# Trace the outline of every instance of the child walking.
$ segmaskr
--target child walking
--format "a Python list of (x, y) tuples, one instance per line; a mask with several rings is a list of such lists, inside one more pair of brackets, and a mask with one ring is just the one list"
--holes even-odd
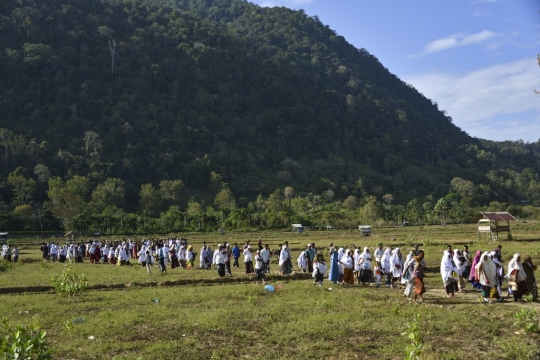
[(314, 285), (319, 284), (317, 285), (322, 286), (324, 276), (326, 273), (327, 269), (325, 261), (322, 252), (319, 251), (317, 254), (316, 259), (313, 265), (314, 269), (314, 276), (315, 280), (313, 284)]
[(149, 275), (151, 274), (152, 258), (149, 251), (147, 249), (145, 256), (145, 260), (147, 272)]

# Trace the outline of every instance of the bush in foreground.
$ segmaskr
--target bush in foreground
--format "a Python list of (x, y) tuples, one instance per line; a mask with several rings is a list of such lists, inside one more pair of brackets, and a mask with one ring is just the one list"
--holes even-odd
[(40, 330), (39, 325), (35, 324), (11, 327), (6, 317), (4, 317), (2, 321), (3, 324), (2, 335), (0, 339), (0, 359), (32, 359), (43, 360), (50, 359), (51, 355), (45, 338), (46, 334), (46, 330)]

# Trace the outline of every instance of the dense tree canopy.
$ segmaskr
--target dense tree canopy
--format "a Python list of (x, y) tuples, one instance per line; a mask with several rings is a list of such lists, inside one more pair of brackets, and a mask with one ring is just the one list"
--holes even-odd
[[(78, 230), (104, 225), (119, 231), (150, 226), (165, 226), (203, 229), (208, 224), (219, 226), (286, 226), (293, 215), (310, 221), (324, 209), (326, 222), (345, 218), (344, 209), (371, 217), (396, 219), (395, 207), (404, 206), (420, 222), (424, 202), (432, 205), (443, 197), (449, 207), (467, 209), (492, 203), (518, 205), (521, 200), (540, 206), (540, 143), (482, 141), (468, 136), (433, 102), (389, 72), (374, 56), (364, 49), (357, 49), (314, 16), (284, 8), (261, 8), (243, 0), (69, 0), (7, 0), (0, 3), (0, 175), (6, 186), (0, 189), (3, 201), (0, 216), (3, 226), (37, 228), (62, 226)], [(190, 217), (178, 222), (179, 213)], [(263, 219), (262, 212), (271, 214), (271, 219)]]

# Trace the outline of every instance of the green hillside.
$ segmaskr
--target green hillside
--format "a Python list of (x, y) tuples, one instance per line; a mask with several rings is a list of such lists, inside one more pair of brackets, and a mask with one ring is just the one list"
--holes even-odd
[[(243, 0), (152, 0), (114, 1), (7, 0), (0, 3), (0, 176), (5, 185), (1, 190), (4, 202), (4, 217), (11, 227), (28, 227), (28, 218), (48, 219), (48, 227), (72, 227), (78, 215), (89, 228), (87, 216), (101, 214), (108, 205), (133, 216), (155, 218), (171, 207), (187, 215), (189, 197), (203, 208), (213, 204), (217, 210), (229, 209), (232, 202), (247, 210), (259, 194), (265, 198), (279, 189), (294, 187), (294, 194), (306, 199), (323, 195), (327, 204), (353, 196), (358, 199), (358, 207), (369, 202), (368, 197), (392, 194), (395, 203), (405, 205), (411, 201), (434, 203), (443, 196), (468, 208), (497, 201), (504, 208), (524, 200), (540, 205), (538, 144), (525, 144), (517, 142), (495, 143), (472, 138), (452, 123), (452, 119), (432, 101), (389, 72), (376, 58), (364, 49), (356, 49), (317, 18), (284, 8), (261, 8)], [(229, 191), (224, 204), (213, 200), (217, 193)], [(18, 207), (25, 207), (20, 217), (12, 215)], [(215, 227), (228, 215), (220, 213)], [(295, 216), (289, 201), (288, 211)]]

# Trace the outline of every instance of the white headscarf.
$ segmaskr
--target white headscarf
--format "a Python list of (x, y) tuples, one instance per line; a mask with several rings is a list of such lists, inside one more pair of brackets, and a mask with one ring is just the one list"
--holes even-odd
[(457, 274), (457, 270), (455, 266), (452, 261), (452, 253), (445, 249), (442, 259), (441, 258), (440, 273), (444, 284), (445, 283), (452, 277), (452, 271), (456, 272)]
[(360, 269), (360, 265), (358, 264), (360, 257), (360, 248), (356, 248), (354, 251), (353, 258), (354, 265), (354, 269), (355, 271), (359, 271)]
[(511, 261), (509, 262), (508, 267), (508, 272), (509, 276), (514, 270), (517, 270), (516, 281), (516, 282), (520, 282), (525, 281), (527, 277), (520, 260), (517, 260), (520, 258), (520, 254), (516, 253)]
[(395, 249), (394, 249), (392, 253), (393, 253), (390, 259), (390, 270), (392, 273), (393, 278), (397, 278), (401, 276), (403, 269), (403, 261), (400, 250), (401, 249), (397, 248)]
[(368, 247), (364, 247), (364, 251), (359, 255), (357, 263), (361, 263), (357, 265), (359, 265), (360, 269), (365, 269), (369, 270), (371, 267), (371, 263), (372, 257), (370, 253), (368, 252), (369, 248)]
[(391, 249), (389, 248), (387, 248), (384, 253), (381, 259), (381, 267), (385, 273), (391, 272), (390, 271), (390, 265)]
[(412, 259), (414, 255), (413, 252), (414, 251), (409, 251), (411, 252), (407, 255), (405, 263), (406, 262), (407, 262)]
[(344, 253), (344, 248), (340, 248), (338, 251), (338, 261), (341, 261), (343, 256), (344, 256), (345, 252)]
[(455, 267), (456, 267), (457, 271), (456, 271), (459, 276), (462, 276), (465, 268), (465, 262), (461, 263), (460, 259), (460, 252), (461, 251), (457, 250), (455, 251), (454, 252), (453, 259)]
[(484, 252), (481, 256), (480, 260), (477, 265), (475, 269), (478, 275), (481, 285), (493, 287), (497, 285), (496, 270), (496, 266), (493, 260), (490, 252)]

